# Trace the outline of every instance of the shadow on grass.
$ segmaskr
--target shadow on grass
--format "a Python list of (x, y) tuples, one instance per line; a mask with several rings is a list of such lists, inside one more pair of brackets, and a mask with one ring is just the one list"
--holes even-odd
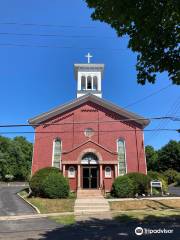
[[(100, 220), (96, 218), (91, 218), (85, 221), (81, 221), (73, 225), (64, 226), (60, 225), (53, 229), (40, 234), (40, 237), (37, 239), (52, 240), (123, 240), (140, 239), (138, 238), (145, 239), (156, 239), (161, 240), (159, 239), (168, 240), (172, 239), (175, 240), (179, 240), (180, 230), (178, 223), (174, 222), (168, 222), (164, 223), (158, 222), (152, 223), (154, 222), (145, 223), (140, 221), (136, 222), (131, 222), (131, 218), (125, 219), (129, 221), (129, 222), (125, 222), (123, 218), (114, 220)], [(143, 228), (147, 228), (156, 229), (161, 228), (174, 229), (174, 233), (168, 235), (161, 238), (163, 234), (157, 236), (153, 235), (149, 235), (139, 236), (135, 235), (135, 228), (139, 226)], [(29, 239), (26, 240), (33, 240), (33, 238)]]
[(148, 214), (142, 217), (144, 218), (140, 219), (136, 212), (135, 216), (134, 214), (133, 216), (133, 212), (131, 215), (125, 214), (118, 215), (114, 217), (115, 220), (121, 222), (146, 222), (146, 223), (150, 222), (154, 221), (152, 222), (157, 222), (162, 223), (172, 221), (172, 222), (174, 221), (180, 223), (180, 215), (177, 215), (173, 214), (175, 215), (165, 216), (156, 216), (152, 214), (150, 214), (146, 213)]

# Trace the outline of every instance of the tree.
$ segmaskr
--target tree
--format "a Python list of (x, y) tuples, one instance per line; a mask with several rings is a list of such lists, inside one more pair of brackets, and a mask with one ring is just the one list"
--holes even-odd
[(147, 163), (147, 167), (148, 171), (150, 170), (154, 171), (158, 171), (159, 170), (158, 165), (158, 154), (157, 152), (152, 146), (148, 145), (145, 147), (146, 159)]
[(138, 52), (136, 66), (138, 83), (145, 84), (146, 82), (155, 83), (157, 73), (167, 72), (170, 80), (175, 84), (180, 84), (180, 59), (179, 52), (180, 48), (179, 44), (180, 40), (180, 33), (179, 29), (180, 19), (180, 7), (179, 0), (153, 0), (149, 1), (141, 0), (103, 0), (99, 1), (95, 0), (85, 0), (90, 8), (94, 8), (95, 9), (91, 16), (93, 20), (100, 20), (101, 22), (105, 22), (111, 25), (116, 31), (118, 36), (129, 35), (129, 40), (128, 47), (134, 52)]
[(180, 142), (172, 140), (170, 142), (163, 147), (158, 151), (158, 159), (159, 169), (162, 171), (166, 171), (168, 169), (173, 169), (179, 172), (180, 172)]
[(30, 174), (32, 155), (32, 143), (28, 142), (24, 137), (16, 137), (13, 139), (8, 138), (0, 136), (0, 175), (2, 179), (5, 179), (6, 175), (10, 175), (14, 176), (14, 179), (18, 180), (22, 180), (27, 179), (29, 174)]

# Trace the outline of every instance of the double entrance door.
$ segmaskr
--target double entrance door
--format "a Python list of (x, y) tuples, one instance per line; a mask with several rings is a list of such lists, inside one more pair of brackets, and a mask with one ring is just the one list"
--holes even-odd
[(99, 187), (99, 171), (97, 166), (83, 166), (83, 175), (82, 173), (83, 177), (83, 188), (88, 189), (95, 189)]

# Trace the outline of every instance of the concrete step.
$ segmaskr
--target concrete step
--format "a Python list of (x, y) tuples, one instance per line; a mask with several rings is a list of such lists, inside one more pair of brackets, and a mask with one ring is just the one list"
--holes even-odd
[(109, 207), (108, 203), (93, 203), (95, 204), (88, 203), (90, 204), (86, 203), (77, 203), (76, 202), (75, 207), (86, 207), (87, 206), (88, 207), (90, 206), (95, 207), (93, 206), (100, 207)]
[(75, 200), (77, 201), (75, 202), (80, 203), (89, 203), (87, 204), (91, 203), (89, 204), (94, 203), (92, 204), (97, 203), (109, 203), (105, 200), (107, 199), (101, 198), (95, 198), (97, 199), (93, 198), (92, 199), (86, 198), (80, 198)]
[(84, 211), (87, 212), (104, 212), (105, 210), (105, 212), (109, 211), (109, 208), (88, 208), (84, 207), (86, 208), (74, 208), (74, 211), (75, 213)]
[(75, 214), (80, 214), (78, 215), (83, 214), (99, 213), (109, 213), (109, 210), (100, 209), (96, 210), (98, 209), (90, 209), (92, 210), (87, 209), (85, 210), (77, 210), (76, 209)]

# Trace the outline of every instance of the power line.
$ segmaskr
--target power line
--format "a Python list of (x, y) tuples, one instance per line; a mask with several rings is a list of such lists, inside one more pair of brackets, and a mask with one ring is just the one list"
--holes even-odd
[(89, 28), (94, 29), (98, 27), (93, 26), (83, 25), (77, 26), (79, 25), (65, 25), (61, 24), (63, 25), (59, 24), (47, 24), (31, 23), (26, 23), (10, 22), (0, 22), (0, 25), (13, 25), (11, 26), (15, 25), (13, 26), (17, 25), (22, 26), (37, 27), (37, 26), (40, 27), (51, 27), (55, 28), (53, 27), (62, 28), (86, 28), (91, 29)]
[[(179, 132), (179, 129), (175, 129), (166, 128), (162, 129), (143, 129), (145, 130), (137, 129), (130, 129), (124, 130), (126, 129), (116, 130), (100, 130), (98, 131), (94, 130), (94, 132), (104, 133), (119, 132), (135, 132), (140, 131), (140, 132), (144, 131), (148, 132), (155, 131), (172, 131)], [(0, 132), (0, 134), (35, 134), (33, 133), (38, 134), (51, 134), (68, 133), (72, 133), (72, 131), (53, 131), (55, 132), (51, 131), (35, 131), (37, 132), (31, 131), (20, 131), (16, 132), (10, 131), (3, 131), (5, 132)], [(77, 133), (81, 132), (84, 133), (84, 131), (76, 131), (76, 130), (73, 132), (79, 132)]]
[(180, 121), (180, 116), (162, 116), (158, 117), (142, 118), (137, 118), (123, 119), (114, 120), (98, 121), (82, 121), (78, 122), (78, 121), (73, 122), (55, 123), (51, 122), (35, 124), (8, 124), (0, 125), (0, 128), (4, 128), (19, 127), (31, 127), (42, 126), (59, 125), (76, 124), (84, 124), (105, 123), (122, 122), (129, 122), (137, 120), (157, 120), (168, 119), (174, 121)]
[(7, 35), (20, 36), (33, 36), (48, 37), (55, 37), (70, 38), (96, 38), (111, 39), (116, 39), (112, 37), (103, 36), (91, 35), (71, 35), (55, 34), (44, 34), (28, 33), (17, 33), (11, 32), (13, 33), (9, 32), (0, 32), (0, 35), (3, 35), (7, 36), (5, 35), (9, 36)]
[(113, 49), (107, 48), (91, 47), (85, 47), (69, 46), (53, 45), (38, 45), (22, 44), (6, 43), (0, 43), (0, 47), (30, 47), (35, 48), (33, 47), (38, 48), (54, 48), (58, 49), (56, 48), (73, 49), (77, 49), (82, 50), (86, 49), (93, 50), (101, 50), (105, 51), (103, 50), (116, 51), (120, 51), (124, 50), (125, 52), (125, 49), (119, 49), (121, 48)]
[[(168, 116), (168, 114), (175, 114), (179, 111), (180, 105), (180, 97), (178, 97), (173, 103), (168, 111), (165, 116)], [(168, 119), (162, 119), (158, 124), (155, 129), (156, 130), (157, 130), (163, 127), (167, 126), (168, 122)], [(147, 139), (147, 142), (149, 142), (152, 138), (157, 137), (159, 133), (158, 131), (154, 131), (151, 136)]]
[(172, 84), (170, 84), (156, 91), (151, 93), (151, 94), (144, 97), (136, 101), (125, 106), (124, 108), (127, 108), (139, 103), (144, 101), (149, 98), (163, 91), (172, 86)]

